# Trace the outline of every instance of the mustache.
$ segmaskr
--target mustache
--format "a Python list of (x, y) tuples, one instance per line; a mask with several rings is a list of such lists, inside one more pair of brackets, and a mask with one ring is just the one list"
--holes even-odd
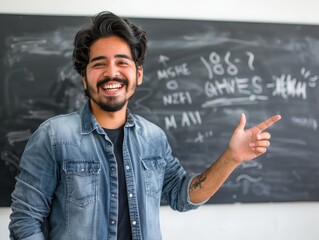
[(123, 84), (126, 86), (128, 85), (128, 81), (125, 79), (120, 78), (116, 77), (113, 78), (107, 77), (101, 80), (97, 83), (97, 88), (98, 88), (103, 85), (111, 81), (115, 81)]

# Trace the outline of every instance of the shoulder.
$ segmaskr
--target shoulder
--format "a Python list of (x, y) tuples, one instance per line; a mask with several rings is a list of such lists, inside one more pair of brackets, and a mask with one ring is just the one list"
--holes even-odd
[(41, 124), (41, 126), (53, 125), (57, 125), (61, 126), (63, 122), (64, 124), (62, 125), (69, 125), (66, 123), (78, 121), (80, 120), (80, 116), (79, 112), (71, 112), (73, 113), (63, 114), (57, 115), (48, 119)]
[(50, 118), (43, 122), (39, 127), (40, 128), (45, 129), (50, 132), (56, 134), (60, 132), (65, 134), (69, 132), (81, 132), (81, 120), (79, 112), (73, 112), (71, 113), (58, 115)]
[(153, 123), (141, 116), (133, 114), (133, 116), (137, 131), (139, 132), (139, 134), (145, 137), (150, 139), (157, 138), (166, 138), (166, 135), (162, 128)]

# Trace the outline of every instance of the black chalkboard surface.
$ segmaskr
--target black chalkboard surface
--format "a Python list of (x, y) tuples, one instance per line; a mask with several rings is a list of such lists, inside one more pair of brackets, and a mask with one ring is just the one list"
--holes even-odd
[[(173, 150), (187, 171), (200, 172), (210, 165), (224, 150), (242, 112), (246, 112), (248, 127), (256, 124), (277, 113), (281, 114), (283, 119), (269, 129), (272, 135), (272, 145), (267, 153), (258, 159), (241, 165), (231, 176), (209, 203), (319, 201), (319, 158), (316, 151), (319, 147), (318, 139), (319, 101), (319, 26), (309, 25), (257, 23), (156, 19), (137, 19), (130, 19), (148, 32), (149, 46), (144, 72), (144, 80), (130, 104), (131, 111), (141, 115), (163, 128), (167, 134)], [(86, 17), (13, 15), (1, 14), (0, 19), (1, 28), (0, 37), (0, 82), (1, 86), (0, 115), (0, 151), (1, 155), (0, 168), (1, 187), (0, 196), (0, 206), (10, 205), (10, 196), (18, 169), (18, 162), (27, 140), (40, 123), (51, 116), (76, 110), (84, 101), (81, 80), (72, 68), (71, 59), (73, 38), (80, 26), (88, 21)]]

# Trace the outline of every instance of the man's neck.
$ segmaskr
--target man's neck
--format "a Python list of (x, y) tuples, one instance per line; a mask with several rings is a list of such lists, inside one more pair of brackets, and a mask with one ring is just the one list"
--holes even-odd
[(127, 105), (124, 106), (121, 110), (114, 112), (109, 112), (105, 111), (102, 109), (97, 105), (91, 101), (91, 106), (92, 112), (98, 122), (102, 128), (111, 129), (116, 129), (124, 125), (126, 121), (126, 113)]

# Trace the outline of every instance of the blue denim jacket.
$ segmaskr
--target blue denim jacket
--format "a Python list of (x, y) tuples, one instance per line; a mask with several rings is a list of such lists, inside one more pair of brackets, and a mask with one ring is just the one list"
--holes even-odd
[[(91, 112), (88, 101), (81, 111), (55, 117), (46, 121), (37, 129), (28, 142), (20, 162), (21, 171), (17, 178), (16, 186), (12, 196), (12, 208), (11, 221), (9, 225), (11, 239), (44, 239), (42, 225), (47, 218), (50, 223), (50, 239), (58, 240), (63, 239), (90, 240), (117, 239), (118, 187), (117, 165), (111, 142)], [(171, 206), (174, 210), (183, 211), (197, 208), (200, 204), (194, 204), (189, 201), (188, 187), (195, 174), (186, 174), (178, 159), (173, 156), (165, 134), (160, 128), (139, 116), (133, 115), (128, 111), (124, 132), (123, 157), (128, 195), (130, 219), (133, 239), (156, 240), (161, 238), (159, 214), (161, 200)]]

